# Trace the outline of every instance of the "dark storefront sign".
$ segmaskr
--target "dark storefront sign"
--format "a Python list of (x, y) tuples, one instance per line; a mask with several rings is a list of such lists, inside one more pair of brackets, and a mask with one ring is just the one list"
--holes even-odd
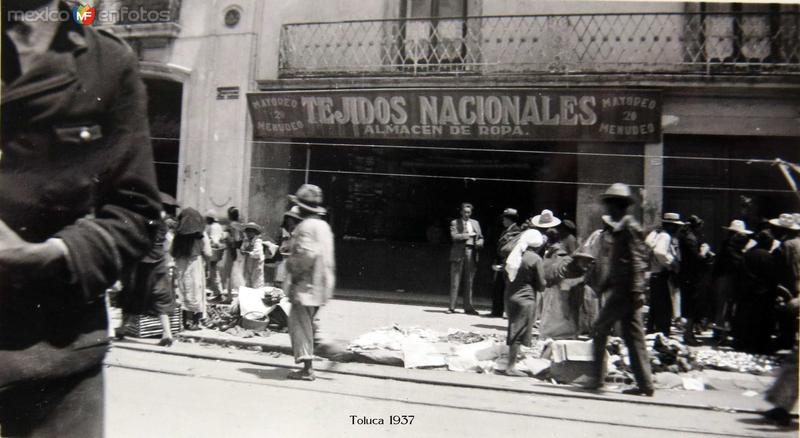
[(537, 88), (532, 89), (424, 89), (271, 92), (249, 93), (248, 100), (256, 138), (335, 138), (452, 140), (461, 139), (486, 140), (543, 140), (621, 142), (660, 142), (661, 133), (662, 93), (651, 90), (561, 89)]

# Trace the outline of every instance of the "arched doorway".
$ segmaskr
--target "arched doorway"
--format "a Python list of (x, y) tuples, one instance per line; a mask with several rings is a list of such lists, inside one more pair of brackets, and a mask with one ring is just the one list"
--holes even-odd
[(158, 186), (161, 191), (173, 196), (177, 196), (180, 150), (180, 136), (182, 109), (183, 83), (168, 80), (148, 78), (144, 80), (147, 89), (148, 101), (148, 115)]

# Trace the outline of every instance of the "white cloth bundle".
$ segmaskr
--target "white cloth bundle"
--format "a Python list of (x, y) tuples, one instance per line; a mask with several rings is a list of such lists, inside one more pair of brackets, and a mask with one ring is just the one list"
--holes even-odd
[(545, 244), (545, 238), (538, 230), (530, 229), (523, 232), (519, 237), (516, 245), (507, 258), (505, 265), (505, 269), (508, 276), (509, 281), (513, 282), (516, 277), (522, 261), (522, 254), (529, 248), (538, 248)]

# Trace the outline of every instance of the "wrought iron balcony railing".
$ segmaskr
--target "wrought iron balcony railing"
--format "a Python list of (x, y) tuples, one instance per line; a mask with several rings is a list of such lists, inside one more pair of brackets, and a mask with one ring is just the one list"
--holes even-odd
[(279, 72), (281, 77), (353, 75), (403, 75), (536, 73), (540, 74), (599, 73), (756, 74), (800, 74), (800, 14), (796, 13), (656, 13), (652, 14), (610, 14), (539, 16), (500, 16), (327, 22), (287, 24), (282, 27), (280, 47)]

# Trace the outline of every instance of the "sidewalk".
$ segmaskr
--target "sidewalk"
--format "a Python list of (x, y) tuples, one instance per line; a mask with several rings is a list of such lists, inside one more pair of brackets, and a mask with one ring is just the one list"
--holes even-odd
[[(324, 338), (347, 342), (371, 330), (396, 324), (403, 327), (423, 327), (444, 333), (450, 328), (488, 334), (504, 334), (507, 326), (505, 319), (461, 314), (445, 314), (446, 307), (438, 307), (343, 300), (341, 294), (320, 311), (320, 323)], [(703, 375), (706, 384), (713, 389), (701, 392), (678, 390), (665, 390), (657, 391), (656, 401), (690, 407), (696, 407), (752, 411), (767, 408), (762, 395), (772, 382), (774, 377), (731, 372), (704, 370)], [(407, 378), (420, 379), (427, 383), (461, 386), (465, 385), (514, 390), (522, 387), (550, 391), (576, 393), (575, 388), (539, 381), (533, 378), (523, 379), (492, 375), (443, 371), (405, 369), (400, 367), (328, 362), (334, 369), (355, 373), (364, 373), (380, 378)], [(186, 341), (239, 347), (251, 350), (291, 355), (291, 347), (288, 333), (273, 333), (267, 337), (241, 338), (217, 331), (205, 329), (193, 332), (181, 332), (178, 336)], [(745, 391), (755, 391), (758, 395), (744, 396)], [(607, 393), (600, 397), (621, 396), (614, 393)], [(286, 357), (286, 366), (292, 366), (291, 358)], [(576, 392), (581, 396), (587, 396), (585, 392)], [(647, 400), (636, 398), (639, 402)]]
[[(770, 407), (761, 396), (743, 397), (740, 391), (710, 391), (697, 392), (678, 390), (660, 390), (651, 398), (621, 395), (616, 387), (600, 393), (589, 392), (567, 385), (558, 385), (531, 378), (519, 378), (493, 374), (464, 373), (438, 370), (407, 369), (399, 367), (353, 363), (342, 363), (319, 359), (314, 365), (316, 372), (367, 377), (433, 385), (500, 391), (507, 391), (538, 396), (550, 396), (594, 400), (600, 400), (687, 409), (738, 412), (755, 414)], [(291, 357), (274, 352), (266, 353), (252, 349), (242, 350), (227, 348), (217, 345), (206, 345), (188, 342), (179, 342), (168, 348), (157, 346), (157, 340), (144, 339), (140, 340), (128, 340), (114, 344), (112, 351), (106, 361), (107, 365), (115, 365), (116, 350), (131, 350), (208, 360), (245, 363), (261, 366), (291, 369), (298, 368)], [(186, 369), (175, 369), (174, 373), (183, 373)], [(155, 366), (158, 362), (152, 362), (149, 366)]]
[[(431, 294), (408, 292), (386, 291), (356, 290), (354, 289), (336, 289), (336, 299), (352, 301), (365, 301), (375, 303), (385, 303), (409, 305), (416, 305), (447, 308), (449, 305), (449, 295), (445, 294)], [(480, 310), (491, 311), (491, 299), (486, 297), (473, 296), (473, 304), (476, 309)]]

